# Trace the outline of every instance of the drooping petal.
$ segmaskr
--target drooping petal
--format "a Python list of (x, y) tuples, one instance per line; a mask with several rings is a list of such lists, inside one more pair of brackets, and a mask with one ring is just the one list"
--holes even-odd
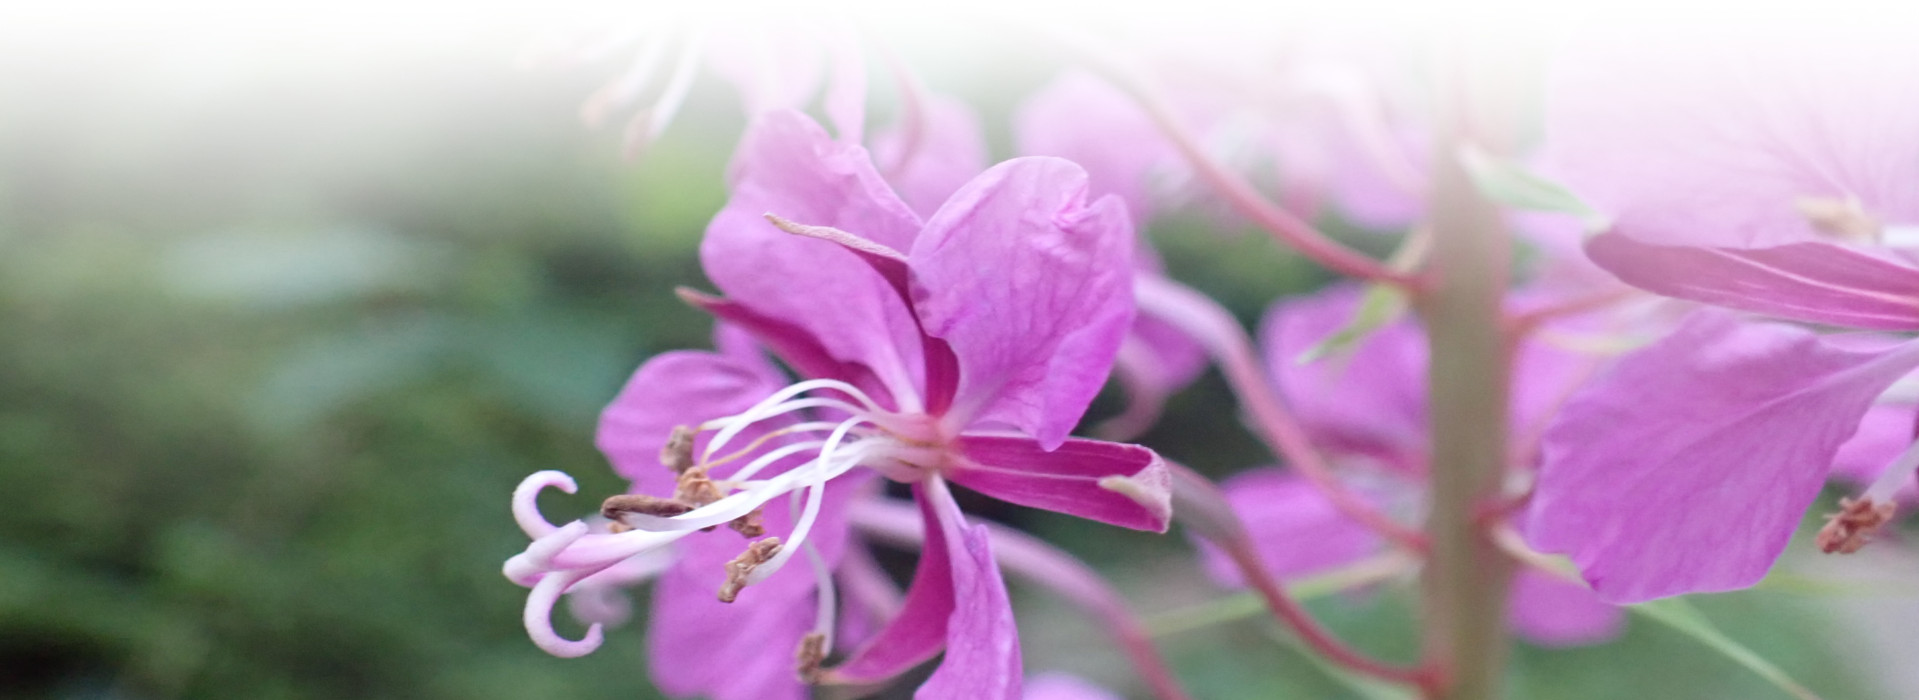
[(938, 669), (915, 694), (916, 700), (1018, 700), (1021, 696), (1022, 667), (1018, 637), (1010, 601), (998, 567), (992, 555), (988, 530), (984, 525), (968, 525), (944, 484), (934, 479), (919, 496), (931, 501), (945, 540), (956, 545), (950, 552), (954, 604), (947, 630), (947, 652)]
[(1802, 513), (1819, 491), (1840, 445), (1855, 432), (1862, 416), (1885, 387), (1919, 364), (1919, 342), (1878, 350), (1849, 349), (1802, 329), (1776, 324), (1743, 323), (1725, 312), (1701, 311), (1665, 340), (1625, 357), (1568, 403), (1544, 437), (1543, 459), (1527, 532), (1539, 549), (1569, 554), (1604, 601), (1625, 604), (1684, 593), (1742, 588), (1758, 581), (1783, 549)]
[[(907, 394), (918, 383), (919, 361), (918, 332), (896, 292), (865, 263), (836, 244), (783, 232), (763, 217), (768, 212), (799, 223), (835, 228), (901, 251), (912, 244), (920, 221), (879, 177), (863, 148), (833, 141), (822, 128), (798, 112), (779, 110), (762, 115), (748, 130), (732, 165), (733, 197), (709, 225), (701, 247), (701, 261), (708, 275), (729, 297), (762, 316), (780, 320), (804, 330), (835, 360), (864, 365), (897, 394)], [(779, 353), (781, 347), (768, 340), (767, 345)]]
[(1616, 231), (1591, 238), (1585, 250), (1595, 262), (1628, 283), (1659, 294), (1791, 319), (1866, 329), (1919, 330), (1919, 269), (1834, 243), (1808, 242), (1757, 248), (1737, 248), (1655, 245), (1646, 242), (1653, 236), (1623, 225)]
[(1516, 573), (1509, 603), (1509, 622), (1516, 633), (1531, 642), (1545, 646), (1562, 647), (1601, 643), (1616, 637), (1624, 626), (1626, 614), (1623, 609), (1600, 601), (1593, 591), (1576, 582), (1565, 580), (1527, 568)]
[(1135, 445), (1071, 438), (1049, 452), (1033, 439), (1019, 435), (964, 434), (955, 443), (959, 459), (943, 472), (955, 483), (1008, 502), (1060, 512), (1120, 526), (1163, 533), (1171, 520), (1171, 475), (1163, 459), (1149, 449)]
[(1636, 26), (1632, 31), (1588, 36), (1572, 44), (1556, 63), (1550, 79), (1545, 121), (1548, 163), (1575, 190), (1647, 244), (1761, 248), (1823, 238), (1799, 207), (1805, 197), (1856, 202), (1865, 213), (1883, 223), (1919, 222), (1919, 129), (1919, 90), (1919, 48), (1904, 31), (1853, 24), (1820, 27), (1796, 23), (1766, 29), (1722, 27), (1708, 33), (1665, 27)]
[(1020, 158), (997, 165), (970, 182), (933, 216), (909, 254), (915, 276), (914, 301), (927, 333), (950, 343), (961, 370), (953, 412), (963, 419), (1018, 428), (1050, 448), (1063, 442), (1105, 380), (1133, 316), (1132, 253), (1134, 235), (1122, 205), (1115, 197), (1087, 203), (1085, 173), (1076, 164), (1054, 158)]
[[(743, 411), (779, 388), (781, 383), (765, 375), (765, 368), (714, 353), (699, 351), (674, 351), (655, 356), (640, 367), (602, 413), (595, 442), (619, 474), (634, 483), (635, 488), (653, 492), (669, 491), (674, 476), (660, 463), (660, 452), (675, 426), (691, 425)], [(771, 428), (753, 425), (743, 437), (748, 443)], [(703, 450), (710, 431), (696, 438), (695, 450)]]
[[(1381, 542), (1369, 529), (1340, 513), (1308, 479), (1274, 468), (1261, 468), (1238, 474), (1221, 484), (1231, 508), (1245, 524), (1249, 537), (1256, 543), (1262, 562), (1272, 574), (1284, 580), (1354, 562), (1380, 550)], [(1202, 562), (1208, 575), (1222, 586), (1240, 587), (1245, 585), (1239, 569), (1217, 547), (1201, 542)]]
[(965, 102), (947, 95), (928, 94), (920, 106), (924, 113), (918, 126), (899, 125), (875, 137), (873, 153), (904, 200), (923, 216), (929, 216), (963, 185), (986, 168), (987, 149), (977, 115)]

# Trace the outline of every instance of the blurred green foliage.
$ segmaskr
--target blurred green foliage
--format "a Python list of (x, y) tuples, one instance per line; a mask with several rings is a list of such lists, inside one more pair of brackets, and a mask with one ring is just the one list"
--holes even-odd
[[(585, 495), (622, 489), (590, 445), (595, 414), (642, 358), (665, 349), (705, 345), (709, 322), (672, 298), (674, 285), (703, 285), (694, 251), (704, 221), (723, 202), (722, 167), (741, 123), (725, 94), (707, 91), (638, 166), (617, 161), (613, 136), (581, 130), (569, 116), (591, 81), (442, 59), (397, 71), (366, 65), (274, 69), (231, 66), (195, 89), (158, 90), (133, 60), (67, 63), (60, 71), (7, 63), (0, 85), (0, 632), (0, 696), (74, 698), (432, 698), (647, 697), (641, 623), (614, 631), (602, 651), (581, 660), (551, 659), (527, 642), (518, 617), (525, 592), (498, 575), (501, 562), (526, 544), (507, 514), (507, 494), (524, 474), (553, 467), (580, 476)], [(1637, 621), (1621, 643), (1577, 651), (1519, 650), (1514, 698), (1768, 698), (1769, 688), (1680, 635)], [(1221, 234), (1217, 217), (1179, 218), (1153, 231), (1173, 274), (1218, 297), (1250, 325), (1274, 296), (1314, 289), (1328, 278), (1258, 234)], [(1166, 638), (1166, 648), (1199, 698), (1360, 697), (1273, 639), (1269, 623), (1243, 622)], [(998, 507), (987, 511), (1043, 534), (1107, 570), (1146, 607), (1216, 597), (1190, 569), (1186, 542)], [(1832, 699), (1867, 697), (1853, 672), (1835, 660), (1815, 610), (1778, 594), (1750, 593), (1701, 603), (1729, 630)], [(1269, 459), (1240, 428), (1225, 385), (1213, 375), (1175, 399), (1163, 424), (1144, 440), (1177, 459), (1219, 476)], [(1044, 592), (1018, 591), (1034, 667), (1075, 669), (1118, 685), (1133, 682), (1097, 632)], [(1409, 659), (1414, 639), (1404, 590), (1317, 601), (1330, 623), (1371, 649)], [(988, 123), (1003, 123), (1009, 101), (1035, 74), (989, 94)], [(590, 509), (591, 496), (549, 503), (558, 512)], [(1353, 234), (1359, 244), (1384, 251), (1390, 242)]]

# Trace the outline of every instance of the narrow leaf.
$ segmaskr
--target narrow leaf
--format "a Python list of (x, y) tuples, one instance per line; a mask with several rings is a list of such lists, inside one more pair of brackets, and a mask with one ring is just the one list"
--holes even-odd
[(1820, 700), (1818, 696), (1792, 679), (1782, 670), (1750, 649), (1727, 636), (1711, 623), (1701, 612), (1681, 598), (1666, 598), (1629, 606), (1630, 610), (1685, 634), (1745, 667), (1795, 698), (1802, 700)]
[(1507, 160), (1499, 159), (1471, 146), (1465, 146), (1459, 153), (1460, 161), (1481, 193), (1499, 204), (1522, 210), (1557, 212), (1575, 215), (1592, 230), (1604, 229), (1606, 217), (1563, 186)]

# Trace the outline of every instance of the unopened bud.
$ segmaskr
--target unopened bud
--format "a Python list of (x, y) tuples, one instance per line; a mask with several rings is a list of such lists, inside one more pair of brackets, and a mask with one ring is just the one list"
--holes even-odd
[(1842, 498), (1840, 502), (1841, 511), (1831, 515), (1816, 537), (1816, 542), (1822, 552), (1849, 554), (1857, 552), (1869, 542), (1878, 529), (1892, 519), (1896, 506), (1892, 503), (1875, 503), (1869, 496), (1857, 499)]
[(726, 578), (718, 593), (718, 598), (721, 602), (732, 603), (739, 593), (747, 584), (746, 579), (758, 566), (767, 562), (783, 548), (778, 537), (772, 537), (752, 542), (742, 554), (725, 564)]

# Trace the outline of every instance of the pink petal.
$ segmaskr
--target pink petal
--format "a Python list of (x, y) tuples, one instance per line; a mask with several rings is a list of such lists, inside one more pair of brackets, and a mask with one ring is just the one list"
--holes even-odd
[[(780, 388), (780, 383), (764, 374), (764, 368), (713, 353), (698, 351), (675, 351), (659, 355), (643, 363), (601, 415), (595, 442), (619, 474), (645, 490), (657, 493), (673, 482), (672, 475), (659, 461), (659, 453), (675, 426), (691, 425), (743, 411)], [(769, 430), (757, 425), (741, 436), (748, 442)], [(696, 439), (696, 450), (703, 448), (709, 432)]]
[[(1033, 439), (1017, 435), (962, 434), (955, 447), (961, 458), (949, 466), (944, 474), (957, 484), (1008, 502), (1065, 513), (1123, 527), (1164, 533), (1171, 518), (1170, 473), (1165, 463), (1155, 452), (1141, 446), (1073, 438), (1049, 452)], [(1125, 493), (1101, 486), (1102, 479), (1119, 476), (1127, 481)]]
[(875, 136), (873, 147), (874, 158), (885, 167), (889, 179), (904, 200), (922, 215), (930, 215), (963, 185), (986, 168), (987, 150), (978, 117), (965, 102), (946, 95), (929, 94), (921, 105), (925, 113), (916, 133), (903, 124)]
[(1632, 285), (1663, 295), (1798, 320), (1867, 329), (1919, 330), (1919, 269), (1831, 243), (1809, 242), (1759, 248), (1726, 248), (1654, 245), (1643, 241), (1658, 238), (1649, 233), (1623, 227), (1616, 231), (1591, 238), (1586, 245), (1587, 254), (1598, 264)]
[(1569, 554), (1605, 602), (1630, 603), (1683, 593), (1744, 588), (1761, 578), (1782, 550), (1803, 513), (1819, 491), (1839, 446), (1855, 432), (1862, 416), (1885, 387), (1919, 364), (1919, 342), (1882, 350), (1847, 349), (1803, 329), (1774, 324), (1742, 323), (1727, 312), (1701, 311), (1665, 340), (1625, 357), (1568, 403), (1544, 437), (1543, 459), (1527, 532), (1540, 549)]
[[(742, 330), (756, 343), (764, 346), (799, 374), (811, 378), (830, 378), (845, 381), (861, 389), (884, 405), (893, 406), (893, 396), (867, 366), (853, 362), (844, 362), (832, 356), (806, 328), (762, 314), (735, 301), (682, 288), (676, 291), (683, 301), (712, 315), (726, 325)], [(738, 342), (729, 338), (728, 343)]]
[(991, 551), (988, 529), (983, 525), (968, 526), (944, 484), (934, 482), (920, 494), (922, 500), (931, 499), (944, 540), (961, 544), (950, 552), (954, 604), (947, 630), (947, 652), (939, 667), (915, 695), (916, 700), (1018, 700), (1021, 696), (1022, 666), (1016, 625), (1005, 585)]
[(1133, 232), (1120, 201), (1110, 197), (1087, 205), (1085, 172), (1071, 162), (1050, 158), (1020, 158), (1000, 164), (970, 182), (933, 216), (909, 253), (915, 276), (914, 301), (927, 334), (947, 340), (959, 361), (960, 378), (954, 411), (960, 419), (1016, 427), (1050, 448), (1063, 442), (1103, 383), (1133, 316), (1131, 283)]
[(1513, 630), (1523, 638), (1540, 645), (1558, 647), (1596, 644), (1615, 638), (1625, 626), (1625, 610), (1603, 602), (1591, 590), (1576, 582), (1564, 580), (1542, 572), (1526, 569), (1516, 574), (1509, 604), (1509, 617)]
[[(718, 584), (683, 566), (662, 577), (654, 587), (648, 646), (651, 679), (667, 694), (679, 697), (703, 696), (719, 700), (802, 700), (811, 694), (796, 675), (794, 653), (804, 635), (812, 629), (815, 606), (811, 586), (756, 590), (752, 587), (732, 604), (719, 602), (715, 595)], [(780, 570), (773, 580), (805, 567), (797, 566)]]
[(1128, 404), (1125, 413), (1102, 424), (1097, 434), (1113, 440), (1127, 440), (1144, 432), (1156, 422), (1166, 399), (1193, 381), (1207, 368), (1209, 359), (1203, 347), (1166, 320), (1142, 313), (1138, 314), (1116, 357), (1114, 372), (1127, 393)]
[(1835, 457), (1832, 476), (1863, 488), (1873, 483), (1898, 456), (1919, 437), (1915, 428), (1919, 421), (1919, 407), (1909, 403), (1882, 403), (1872, 407), (1860, 422), (1857, 432), (1840, 447)]
[[(1249, 535), (1256, 544), (1262, 561), (1271, 573), (1282, 579), (1314, 573), (1356, 561), (1380, 550), (1381, 542), (1371, 531), (1337, 511), (1308, 479), (1274, 468), (1260, 468), (1236, 475), (1221, 484), (1229, 504), (1245, 524)], [(1208, 575), (1222, 586), (1241, 587), (1245, 585), (1237, 567), (1216, 547), (1202, 541), (1202, 562)]]
[(1081, 164), (1088, 172), (1090, 191), (1096, 195), (1115, 194), (1125, 202), (1135, 222), (1143, 222), (1150, 218), (1152, 209), (1149, 176), (1157, 170), (1178, 168), (1178, 154), (1143, 110), (1125, 93), (1089, 73), (1075, 71), (1061, 75), (1025, 101), (1013, 117), (1017, 150), (1020, 155), (1061, 157)]
[(1800, 197), (1855, 198), (1868, 213), (1887, 223), (1919, 222), (1919, 128), (1919, 90), (1919, 47), (1904, 33), (1848, 24), (1843, 35), (1802, 23), (1769, 31), (1721, 27), (1710, 33), (1667, 27), (1586, 36), (1558, 60), (1549, 87), (1546, 119), (1548, 163), (1581, 195), (1651, 244), (1735, 247), (1775, 246), (1821, 238), (1794, 205)]
[(800, 113), (783, 110), (763, 114), (748, 130), (732, 165), (733, 196), (709, 226), (701, 248), (702, 263), (709, 276), (728, 296), (761, 316), (784, 321), (806, 331), (835, 361), (862, 364), (898, 393), (918, 384), (918, 333), (896, 292), (864, 263), (835, 244), (793, 235), (778, 229), (763, 217), (769, 212), (795, 222), (838, 229), (898, 250), (907, 249), (919, 228), (918, 218), (895, 196), (873, 168), (863, 148), (833, 141), (819, 126)]
[(1308, 297), (1289, 299), (1272, 306), (1259, 329), (1269, 373), (1294, 411), (1319, 444), (1329, 449), (1371, 455), (1397, 464), (1404, 455), (1423, 455), (1426, 449), (1426, 352), (1423, 331), (1410, 321), (1396, 322), (1379, 329), (1346, 354), (1302, 364), (1300, 356), (1350, 321), (1359, 304), (1360, 287), (1340, 284)]
[(955, 608), (955, 559), (949, 549), (948, 540), (922, 484), (915, 484), (914, 491), (924, 525), (925, 541), (914, 577), (899, 613), (877, 634), (839, 666), (828, 672), (835, 682), (860, 684), (885, 681), (906, 671), (938, 654), (947, 642), (949, 620)]

